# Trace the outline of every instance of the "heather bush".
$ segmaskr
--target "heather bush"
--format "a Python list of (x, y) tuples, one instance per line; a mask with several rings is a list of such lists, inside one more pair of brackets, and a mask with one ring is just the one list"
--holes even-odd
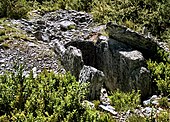
[(138, 106), (140, 103), (140, 96), (139, 92), (140, 91), (136, 92), (134, 90), (131, 92), (125, 93), (119, 90), (116, 91), (111, 93), (111, 95), (109, 96), (111, 100), (111, 104), (114, 106), (117, 111), (122, 111), (133, 110), (138, 107)]
[(159, 50), (158, 53), (162, 58), (162, 61), (154, 61), (150, 60), (147, 62), (148, 66), (149, 70), (150, 69), (152, 77), (154, 84), (155, 82), (158, 88), (157, 91), (158, 89), (158, 93), (160, 93), (164, 95), (165, 96), (169, 96), (170, 94), (170, 64), (169, 53), (165, 52), (166, 51)]
[(80, 121), (85, 122), (86, 120), (91, 121), (95, 120), (96, 121), (108, 120), (112, 120), (112, 117), (108, 114), (102, 113), (98, 111), (94, 110), (90, 110), (83, 105), (82, 102), (86, 97), (87, 90), (88, 84), (81, 84), (75, 80), (75, 77), (71, 76), (69, 73), (65, 74), (56, 74), (52, 72), (45, 70), (36, 77), (33, 77), (33, 71), (30, 72), (29, 76), (25, 77), (23, 74), (23, 67), (16, 67), (17, 71), (10, 73), (5, 74), (0, 76), (0, 121), (39, 121), (44, 122), (48, 121), (63, 122), (61, 121), (68, 122), (78, 122)]
[(27, 13), (29, 10), (29, 6), (27, 4), (26, 0), (0, 0), (0, 17), (7, 17), (17, 19), (21, 18), (25, 18), (27, 17)]

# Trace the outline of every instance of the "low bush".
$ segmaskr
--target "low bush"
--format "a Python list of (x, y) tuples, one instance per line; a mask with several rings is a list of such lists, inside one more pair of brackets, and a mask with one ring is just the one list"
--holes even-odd
[(0, 17), (7, 17), (17, 19), (21, 18), (25, 18), (27, 17), (27, 13), (29, 10), (29, 6), (27, 5), (27, 1), (25, 0), (0, 0)]
[(157, 121), (160, 122), (169, 122), (170, 120), (170, 111), (168, 112), (169, 111), (164, 111), (160, 113), (157, 117)]
[(29, 76), (25, 77), (23, 74), (23, 68), (19, 66), (18, 70), (12, 73), (7, 73), (0, 76), (0, 121), (39, 121), (44, 122), (49, 121), (62, 122), (62, 121), (66, 122), (70, 122), (74, 121), (75, 122), (93, 121), (112, 120), (112, 117), (109, 115), (95, 110), (88, 110), (84, 105), (83, 107), (82, 102), (86, 98), (87, 88), (88, 84), (81, 84), (75, 80), (75, 77), (71, 76), (69, 73), (65, 74), (54, 74), (53, 72), (49, 72), (45, 70), (41, 73), (35, 78), (33, 76), (33, 72), (30, 72)]
[(166, 96), (170, 95), (170, 64), (169, 57), (168, 59), (169, 54), (162, 51), (160, 51), (160, 55), (162, 55), (163, 62), (162, 60), (162, 62), (154, 61), (149, 60), (147, 64), (148, 64), (148, 68), (150, 69), (152, 76), (153, 82), (155, 82), (157, 86), (159, 91), (157, 92), (164, 94), (162, 95)]
[(159, 106), (163, 108), (168, 109), (170, 105), (169, 101), (168, 103), (168, 98), (166, 97), (162, 97), (159, 101)]
[(140, 103), (140, 96), (139, 92), (140, 91), (136, 92), (134, 90), (131, 92), (125, 93), (119, 90), (118, 90), (114, 92), (110, 95), (111, 103), (115, 108), (117, 111), (123, 111), (132, 110), (136, 108)]

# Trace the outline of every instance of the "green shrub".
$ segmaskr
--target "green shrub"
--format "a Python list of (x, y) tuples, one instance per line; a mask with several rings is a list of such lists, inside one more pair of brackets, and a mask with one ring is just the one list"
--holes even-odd
[[(116, 21), (118, 24), (122, 24), (128, 26), (128, 27), (137, 31), (142, 32), (144, 26), (145, 27), (146, 27), (148, 32), (149, 30), (153, 35), (159, 37), (157, 38), (162, 38), (163, 34), (165, 37), (166, 33), (165, 35), (167, 29), (170, 28), (170, 21), (169, 23), (170, 17), (168, 13), (170, 13), (170, 1), (168, 0), (142, 0), (99, 0), (97, 1), (95, 0), (91, 11), (94, 17), (97, 22), (104, 23), (110, 21)], [(129, 27), (129, 23), (131, 23), (130, 25)]]
[(168, 98), (166, 97), (162, 97), (159, 101), (159, 106), (163, 108), (168, 108), (170, 105), (170, 103), (168, 103)]
[(0, 36), (6, 35), (5, 34), (5, 30), (1, 29), (3, 30), (0, 30)]
[(169, 111), (164, 111), (160, 113), (157, 117), (157, 121), (160, 122), (169, 122), (170, 120), (170, 111), (168, 112)]
[(132, 110), (136, 108), (140, 103), (140, 95), (138, 90), (137, 94), (134, 90), (131, 92), (125, 93), (119, 90), (118, 90), (114, 92), (108, 97), (110, 97), (112, 105), (114, 106), (117, 111), (123, 111)]
[(27, 13), (29, 10), (29, 6), (28, 8), (26, 0), (0, 0), (0, 17), (7, 17), (17, 19), (21, 18), (25, 18), (27, 17)]
[(135, 115), (133, 115), (129, 116), (127, 120), (127, 122), (146, 122), (146, 118), (142, 117), (138, 115), (133, 114)]
[(104, 113), (96, 110), (91, 110), (90, 109), (86, 110), (86, 111), (82, 117), (80, 122), (116, 122), (116, 120), (114, 120), (112, 116), (108, 113)]
[(0, 43), (5, 41), (5, 40), (9, 39), (9, 37), (5, 35), (1, 36), (0, 37)]
[[(64, 122), (73, 122), (71, 121), (78, 122), (80, 121), (84, 122), (87, 120), (91, 121), (95, 121), (112, 120), (112, 117), (108, 114), (102, 113), (98, 111), (94, 110), (88, 110), (82, 103), (86, 96), (87, 90), (87, 84), (81, 84), (75, 80), (75, 77), (71, 76), (69, 73), (65, 74), (54, 74), (53, 72), (49, 72), (45, 70), (41, 73), (35, 78), (33, 76), (33, 72), (30, 72), (29, 76), (25, 77), (23, 74), (23, 67), (16, 67), (18, 70), (13, 73), (7, 73), (0, 76), (0, 121), (27, 121), (31, 122), (36, 121), (47, 122), (45, 121)], [(100, 114), (100, 116), (96, 115)]]
[(152, 76), (153, 80), (154, 83), (155, 81), (158, 87), (158, 90), (165, 96), (169, 95), (170, 93), (170, 64), (167, 58), (167, 56), (162, 56), (165, 61), (166, 62), (162, 62), (158, 63), (159, 62), (149, 60), (148, 63), (148, 67), (151, 71)]
[(94, 100), (93, 102), (96, 109), (98, 109), (99, 105), (100, 105), (100, 101), (98, 100)]
[(35, 120), (42, 119), (47, 120), (46, 115), (51, 116), (51, 119), (56, 119), (54, 120), (60, 121), (64, 120), (65, 117), (74, 114), (68, 119), (73, 120), (79, 119), (79, 116), (82, 115), (85, 110), (84, 109), (81, 104), (81, 101), (84, 99), (86, 91), (84, 84), (81, 85), (77, 82), (76, 82), (74, 77), (69, 74), (63, 75), (57, 75), (52, 72), (48, 73), (50, 72), (45, 71), (40, 74), (37, 78), (33, 78), (33, 75), (31, 74), (27, 78), (23, 76), (21, 68), (18, 72), (14, 73), (9, 73), (4, 75), (0, 77), (0, 115), (8, 115), (9, 118), (13, 120), (13, 121), (18, 120), (24, 121), (29, 120), (29, 117), (35, 118)]

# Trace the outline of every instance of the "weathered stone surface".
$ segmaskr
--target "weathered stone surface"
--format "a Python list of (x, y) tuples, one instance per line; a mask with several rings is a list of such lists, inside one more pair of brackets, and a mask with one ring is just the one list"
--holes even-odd
[(49, 46), (44, 43), (40, 42), (33, 42), (36, 40), (32, 40), (32, 42), (27, 41), (23, 40), (17, 41), (19, 40), (13, 40), (9, 45), (10, 48), (7, 50), (0, 48), (0, 74), (2, 74), (6, 71), (14, 71), (14, 68), (15, 64), (22, 65), (24, 65), (24, 75), (27, 75), (32, 69), (36, 69), (37, 74), (41, 72), (43, 69), (52, 70), (56, 73), (65, 73), (65, 71), (61, 65), (59, 58), (57, 57), (60, 57), (56, 54), (54, 52)]
[(106, 111), (111, 113), (111, 114), (115, 116), (118, 115), (118, 112), (115, 111), (115, 108), (111, 107), (113, 106), (107, 105), (109, 106), (99, 105), (99, 107)]
[(49, 42), (49, 37), (46, 33), (38, 31), (34, 33), (34, 35), (37, 39), (45, 42)]
[(66, 71), (70, 71), (70, 73), (76, 77), (78, 79), (80, 71), (83, 67), (83, 63), (82, 54), (80, 50), (75, 47), (71, 46), (69, 46), (66, 50), (63, 56), (62, 63), (62, 64), (66, 70)]
[(141, 90), (142, 96), (143, 97), (147, 96), (146, 95), (150, 94), (150, 88), (151, 88), (150, 84), (151, 80), (149, 71), (145, 68), (146, 64), (143, 55), (139, 52), (140, 51), (134, 50), (130, 47), (122, 43), (112, 39), (108, 39), (107, 41), (102, 41), (97, 45), (96, 62), (96, 68), (100, 70), (105, 74), (106, 78), (105, 84), (108, 89), (112, 91), (118, 88), (124, 91), (130, 91), (133, 89), (137, 90)]
[[(63, 55), (64, 56), (66, 49), (64, 46), (64, 45), (61, 44), (61, 41), (60, 43), (57, 39), (56, 41), (52, 43), (51, 47), (53, 47), (55, 51), (56, 54), (58, 54), (60, 59), (62, 60)], [(53, 46), (53, 44), (54, 44), (54, 45)]]
[(63, 30), (67, 30), (75, 28), (74, 29), (76, 28), (76, 24), (74, 22), (70, 21), (64, 21), (60, 22), (60, 25)]
[(68, 46), (74, 46), (81, 50), (83, 58), (84, 64), (87, 65), (95, 67), (96, 63), (96, 48), (93, 42), (91, 41), (86, 41), (79, 40), (75, 41), (72, 41), (65, 44), (66, 49)]
[(151, 92), (151, 81), (150, 72), (144, 67), (146, 67), (146, 63), (142, 53), (123, 43), (103, 36), (99, 36), (99, 40), (95, 43), (91, 41), (81, 41), (81, 40), (69, 42), (64, 46), (66, 47), (71, 45), (76, 47), (82, 51), (83, 58), (85, 65), (89, 65), (94, 67), (100, 70), (105, 74), (106, 78), (105, 84), (107, 89), (111, 91), (115, 90), (118, 88), (124, 91), (130, 91), (133, 89), (137, 90), (141, 90), (142, 96), (143, 97), (144, 97), (148, 96)]
[(90, 82), (90, 86), (89, 90), (90, 88), (90, 92), (89, 99), (95, 100), (93, 99), (99, 99), (100, 95), (100, 91), (105, 80), (105, 77), (102, 71), (100, 71), (95, 68), (90, 66), (85, 66), (84, 64), (83, 68), (80, 73), (79, 78), (79, 82), (83, 83), (84, 82)]
[(135, 32), (124, 26), (115, 24), (111, 22), (109, 22), (106, 26), (107, 29), (106, 29), (110, 37), (116, 40), (124, 43), (131, 46), (135, 49), (139, 50), (140, 51), (146, 55), (148, 56), (152, 56), (156, 54), (158, 45), (156, 41), (154, 41), (154, 39), (147, 36), (145, 36), (136, 32)]
[[(133, 89), (137, 90), (141, 90), (142, 96), (149, 95), (150, 91), (150, 74), (146, 67), (146, 63), (144, 57), (147, 55), (154, 55), (155, 50), (156, 52), (157, 43), (150, 38), (132, 31), (125, 27), (110, 23), (106, 25), (95, 26), (91, 15), (83, 12), (79, 12), (72, 10), (57, 10), (57, 11), (46, 13), (42, 16), (40, 13), (36, 12), (36, 16), (31, 18), (30, 20), (20, 19), (22, 20), (8, 20), (10, 27), (14, 25), (23, 32), (29, 35), (33, 39), (27, 42), (27, 46), (23, 45), (12, 49), (6, 50), (0, 48), (0, 72), (5, 69), (11, 69), (12, 65), (11, 61), (16, 59), (12, 56), (19, 57), (20, 62), (26, 61), (28, 69), (33, 69), (31, 68), (36, 67), (38, 71), (43, 68), (47, 68), (52, 69), (59, 70), (60, 64), (60, 60), (67, 71), (70, 71), (78, 79), (80, 71), (83, 66), (83, 61), (85, 65), (94, 67), (99, 70), (103, 72), (106, 78), (104, 82), (107, 88), (112, 91), (118, 88), (124, 91), (129, 91)], [(105, 29), (108, 31), (110, 38), (102, 35), (106, 35), (106, 33), (103, 33)], [(27, 49), (29, 46), (27, 52), (22, 52), (22, 48)], [(69, 29), (70, 24), (73, 28)], [(83, 55), (79, 54), (81, 49), (82, 54)], [(4, 26), (0, 24), (1, 28)], [(16, 45), (20, 45), (18, 42)], [(69, 46), (75, 46), (70, 48)], [(75, 49), (74, 47), (79, 48)], [(23, 43), (25, 43), (22, 39)]]

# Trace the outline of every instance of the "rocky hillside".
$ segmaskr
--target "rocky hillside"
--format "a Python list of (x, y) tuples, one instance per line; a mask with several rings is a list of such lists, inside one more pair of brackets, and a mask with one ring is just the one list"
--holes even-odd
[[(99, 90), (103, 84), (108, 90), (114, 90), (118, 88), (124, 91), (129, 91), (133, 89), (137, 90), (141, 90), (142, 96), (145, 97), (151, 93), (151, 79), (150, 74), (146, 66), (146, 58), (156, 55), (158, 44), (153, 38), (135, 32), (123, 26), (120, 26), (116, 24), (110, 23), (106, 25), (98, 25), (93, 22), (92, 16), (86, 13), (74, 11), (75, 10), (58, 10), (58, 11), (47, 13), (42, 15), (37, 11), (31, 11), (32, 18), (28, 20), (23, 19), (19, 20), (6, 20), (1, 26), (1, 30), (5, 30), (6, 27), (17, 30), (16, 32), (8, 32), (7, 35), (17, 35), (10, 39), (6, 39), (1, 42), (0, 64), (1, 63), (0, 69), (1, 75), (6, 70), (10, 71), (14, 66), (15, 63), (25, 64), (25, 74), (31, 69), (35, 70), (35, 73), (41, 72), (44, 68), (49, 70), (53, 70), (57, 73), (64, 73), (69, 70), (80, 82), (85, 82), (89, 81), (93, 83), (97, 86), (96, 89), (92, 88), (93, 92), (92, 99), (96, 99)], [(19, 31), (24, 37), (19, 37)], [(6, 44), (6, 49), (2, 46)]]
[(156, 42), (158, 41), (151, 36), (138, 33), (123, 26), (110, 22), (105, 25), (99, 25), (93, 22), (93, 19), (91, 15), (83, 12), (79, 12), (72, 10), (57, 10), (57, 11), (44, 14), (44, 15), (37, 11), (30, 12), (31, 16), (29, 20), (24, 19), (16, 20), (5, 20), (0, 26), (1, 34), (3, 38), (0, 41), (0, 74), (4, 74), (6, 71), (10, 71), (14, 69), (16, 64), (22, 64), (25, 68), (24, 75), (26, 76), (32, 69), (35, 76), (43, 70), (43, 69), (52, 70), (56, 73), (65, 73), (69, 71), (73, 75), (74, 75), (79, 82), (90, 82), (90, 91), (89, 100), (96, 100), (100, 99), (101, 93), (101, 88), (105, 88), (109, 91), (113, 91), (117, 89), (127, 92), (134, 90), (140, 90), (142, 99), (149, 97), (153, 92), (151, 74), (147, 67), (146, 59), (152, 58), (150, 59), (160, 58), (157, 54), (157, 48), (169, 51), (164, 44)]

